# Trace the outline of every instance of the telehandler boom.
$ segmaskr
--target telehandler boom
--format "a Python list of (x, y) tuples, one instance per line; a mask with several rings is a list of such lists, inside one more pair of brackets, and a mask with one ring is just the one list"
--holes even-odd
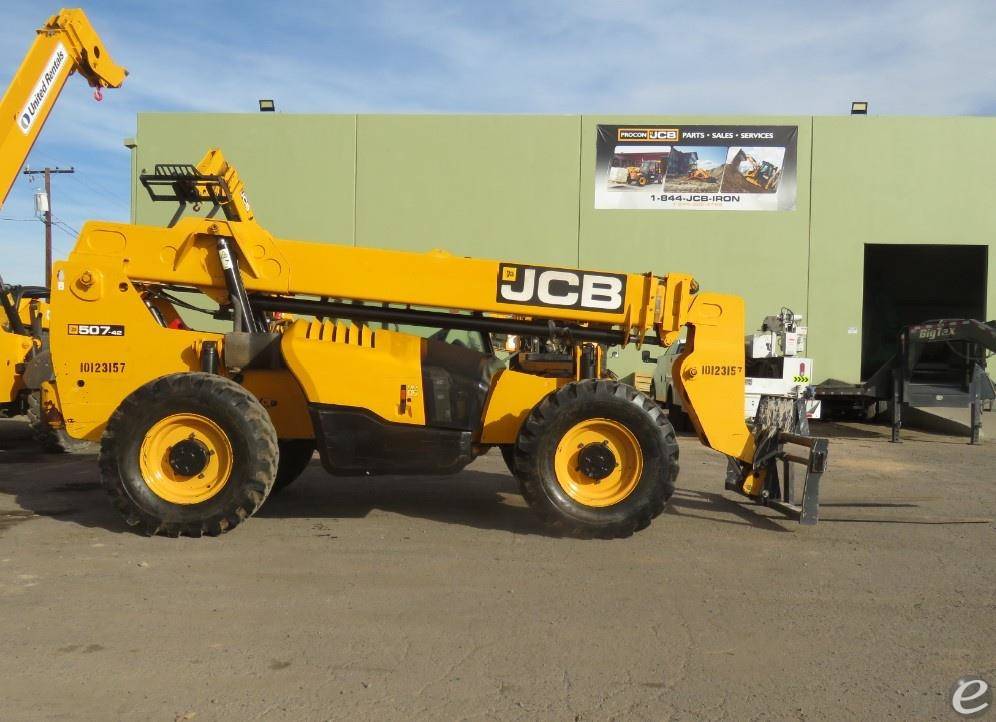
[[(636, 389), (611, 379), (602, 364), (607, 345), (673, 344), (683, 326), (689, 326), (687, 346), (676, 365), (676, 383), (701, 442), (730, 457), (728, 487), (796, 514), (805, 523), (816, 522), (819, 480), (826, 463), (826, 441), (793, 434), (791, 408), (773, 408), (753, 434), (744, 423), (744, 305), (738, 297), (702, 292), (689, 275), (626, 274), (457, 257), (442, 251), (414, 253), (276, 239), (256, 222), (242, 181), (216, 149), (196, 165), (160, 165), (141, 179), (153, 199), (180, 203), (169, 228), (102, 222), (86, 223), (69, 258), (54, 267), (50, 356), (34, 359), (28, 372), (71, 437), (101, 442), (102, 481), (128, 523), (151, 533), (196, 535), (224, 533), (255, 512), (273, 489), (288, 485), (304, 470), (316, 447), (331, 474), (432, 474), (458, 471), (492, 446), (500, 447), (528, 502), (543, 519), (564, 533), (602, 537), (626, 536), (648, 525), (674, 491), (678, 453), (674, 434), (661, 409)], [(179, 312), (190, 305), (191, 292), (219, 305), (214, 315), (230, 324), (228, 333), (190, 328)], [(788, 477), (779, 479), (777, 461), (804, 463), (807, 473), (800, 506), (796, 504)], [(491, 352), (490, 338), (505, 333), (514, 349), (506, 368)], [(442, 329), (430, 338), (389, 328), (391, 324)], [(180, 217), (186, 204), (212, 204), (207, 217)], [(481, 337), (480, 344), (445, 342), (460, 330)], [(810, 447), (805, 457), (783, 451), (786, 442)]]
[[(4, 204), (17, 177), (69, 77), (78, 72), (95, 90), (98, 101), (104, 88), (119, 88), (128, 72), (113, 61), (102, 40), (81, 9), (63, 9), (43, 24), (0, 101), (0, 209)], [(28, 413), (33, 419), (33, 431), (46, 448), (60, 450), (73, 443), (67, 437), (48, 431), (38, 417), (38, 399), (29, 396), (20, 372), (26, 356), (37, 351), (41, 343), (40, 332), (35, 328), (36, 341), (32, 342), (32, 319), (47, 326), (46, 289), (38, 287), (6, 286), (0, 277), (0, 414), (9, 415)]]
[(123, 82), (128, 72), (113, 61), (102, 41), (81, 9), (64, 9), (48, 19), (38, 31), (35, 40), (0, 101), (0, 175), (0, 207), (2, 207), (17, 176), (67, 80), (74, 72), (78, 72), (94, 89), (99, 100), (103, 88), (118, 88)]

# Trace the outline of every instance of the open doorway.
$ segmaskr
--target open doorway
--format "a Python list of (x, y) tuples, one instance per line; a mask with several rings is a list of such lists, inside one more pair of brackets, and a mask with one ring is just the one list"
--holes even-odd
[(988, 247), (983, 245), (922, 245), (866, 244), (864, 256), (864, 281), (862, 339), (862, 380), (866, 380), (897, 352), (897, 335), (904, 326), (929, 320), (945, 318), (973, 318), (985, 321)]

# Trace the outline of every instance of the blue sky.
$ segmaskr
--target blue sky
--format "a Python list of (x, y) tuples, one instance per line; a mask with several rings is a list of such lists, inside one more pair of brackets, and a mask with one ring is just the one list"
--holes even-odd
[[(257, 98), (273, 96), (282, 112), (454, 112), (656, 114), (841, 114), (853, 99), (870, 99), (872, 114), (993, 114), (996, 110), (996, 48), (990, 39), (996, 23), (996, 3), (990, 0), (892, 1), (681, 2), (552, 0), (541, 2), (275, 2), (156, 3), (95, 0), (84, 7), (115, 58), (132, 72), (125, 85), (97, 104), (85, 82), (72, 77), (28, 162), (32, 166), (76, 166), (77, 175), (56, 177), (52, 200), (62, 224), (55, 234), (57, 257), (66, 255), (74, 242), (73, 233), (87, 217), (126, 221), (129, 213), (129, 156), (121, 141), (134, 133), (138, 111), (255, 112)], [(0, 214), (0, 234), (0, 270), (9, 282), (37, 282), (41, 279), (43, 229), (33, 217), (33, 187), (21, 176)], [(0, 28), (0, 83), (6, 85), (31, 42), (35, 28), (60, 6), (0, 0), (4, 22)]]

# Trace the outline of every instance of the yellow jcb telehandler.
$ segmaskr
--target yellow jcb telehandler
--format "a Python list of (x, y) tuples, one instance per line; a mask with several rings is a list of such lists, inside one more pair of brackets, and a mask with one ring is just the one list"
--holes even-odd
[[(800, 436), (792, 425), (793, 410), (772, 405), (753, 432), (744, 423), (744, 304), (738, 297), (702, 292), (687, 274), (630, 274), (458, 257), (442, 251), (415, 253), (277, 239), (256, 222), (241, 179), (216, 149), (197, 164), (163, 164), (139, 178), (153, 200), (179, 203), (169, 228), (94, 221), (85, 224), (68, 259), (56, 265), (51, 299), (50, 356), (31, 360), (27, 372), (72, 437), (101, 443), (100, 466), (103, 484), (128, 523), (150, 533), (196, 536), (226, 532), (253, 514), (273, 490), (294, 482), (317, 449), (325, 469), (336, 475), (455, 473), (492, 447), (500, 447), (528, 502), (541, 518), (561, 532), (587, 537), (623, 537), (647, 526), (673, 494), (679, 465), (677, 441), (664, 413), (648, 396), (607, 376), (603, 349), (612, 345), (672, 344), (687, 325), (687, 344), (675, 366), (675, 383), (701, 442), (730, 457), (727, 487), (814, 523), (818, 515), (818, 483), (826, 465), (826, 440)], [(199, 328), (180, 312), (191, 306), (207, 309), (228, 325), (227, 333)], [(799, 500), (778, 464), (792, 461), (806, 468)], [(507, 366), (490, 351), (496, 333), (515, 337)], [(387, 329), (390, 325), (443, 329), (429, 337)], [(182, 216), (185, 205), (210, 203), (208, 217)], [(805, 453), (785, 453), (784, 444), (800, 444)], [(446, 341), (458, 331), (464, 342)]]
[(649, 184), (660, 183), (663, 178), (664, 172), (664, 163), (660, 160), (643, 160), (639, 166), (631, 166), (627, 168), (627, 183), (642, 186)]

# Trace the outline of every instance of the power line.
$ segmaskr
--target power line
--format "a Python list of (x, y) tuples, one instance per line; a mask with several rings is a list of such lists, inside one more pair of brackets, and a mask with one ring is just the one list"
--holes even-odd
[(112, 192), (100, 190), (97, 186), (93, 186), (82, 178), (77, 178), (73, 175), (73, 179), (85, 186), (95, 195), (99, 195), (125, 209), (130, 209), (130, 204), (113, 195)]
[(71, 233), (61, 226), (54, 226), (60, 230), (69, 240), (70, 242), (58, 240), (60, 241), (53, 240), (53, 245), (60, 255), (68, 255), (75, 246), (75, 243), (77, 236)]
[(65, 221), (57, 216), (53, 215), (53, 219), (57, 224), (61, 224), (74, 233), (78, 235), (79, 231), (70, 225)]
[[(110, 200), (124, 208), (130, 209), (130, 204), (125, 202), (119, 197), (111, 191), (93, 181), (89, 180), (85, 177), (84, 172), (77, 168), (77, 173), (81, 177), (72, 176), (72, 179), (78, 183), (87, 187), (92, 193), (100, 195)], [(57, 162), (45, 153), (35, 151), (45, 159), (52, 162)]]
[(65, 236), (74, 242), (78, 237), (80, 235), (69, 230), (67, 226), (61, 226), (56, 223), (51, 224), (67, 235)]

